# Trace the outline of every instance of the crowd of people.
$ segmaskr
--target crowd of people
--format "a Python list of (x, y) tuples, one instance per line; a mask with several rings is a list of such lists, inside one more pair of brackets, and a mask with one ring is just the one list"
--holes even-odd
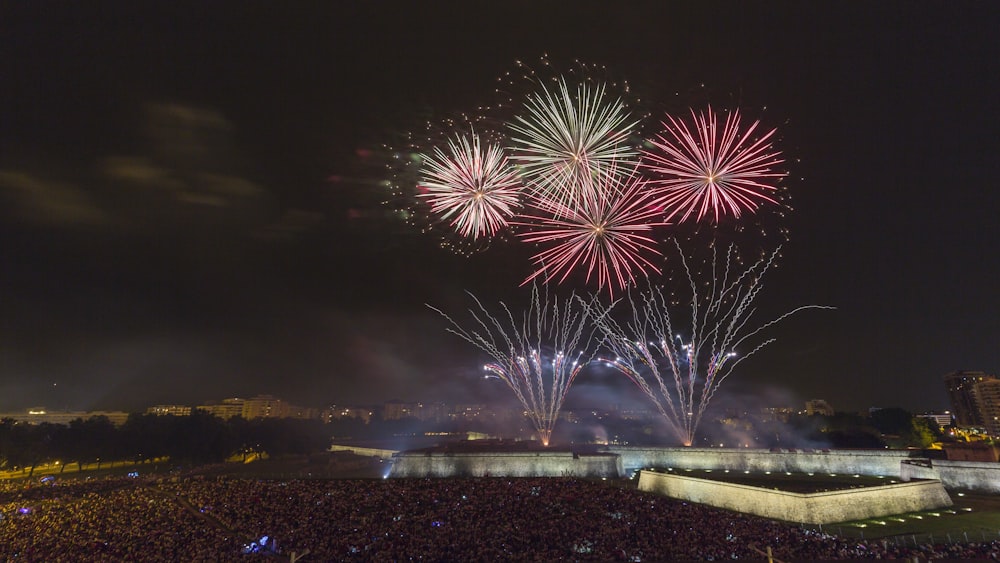
[(187, 477), (155, 481), (136, 478), (118, 478), (20, 488), (0, 487), (0, 560), (35, 561), (232, 561), (285, 559), (308, 552), (302, 561), (339, 561), (344, 560), (509, 561), (627, 561), (760, 559), (767, 548), (781, 560), (904, 558), (1000, 558), (1000, 542), (990, 542), (900, 547), (891, 542), (850, 540), (753, 516), (739, 514), (644, 493), (618, 483), (567, 478), (396, 479), (380, 480), (297, 480), (203, 479)]

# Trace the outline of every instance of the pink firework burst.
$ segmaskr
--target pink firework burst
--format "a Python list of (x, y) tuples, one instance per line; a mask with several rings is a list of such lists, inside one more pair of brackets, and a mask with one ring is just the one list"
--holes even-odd
[(447, 152), (435, 147), (432, 155), (424, 156), (418, 197), (427, 198), (432, 212), (445, 220), (462, 236), (475, 239), (481, 236), (489, 236), (506, 227), (509, 219), (519, 205), (519, 198), (522, 185), (515, 169), (510, 166), (499, 145), (489, 145), (484, 147), (477, 135), (473, 133), (467, 137), (462, 136), (449, 141)]
[(654, 177), (651, 181), (662, 194), (658, 202), (664, 209), (668, 221), (680, 213), (682, 222), (694, 216), (698, 222), (708, 214), (717, 224), (721, 216), (729, 214), (738, 219), (743, 212), (754, 212), (764, 203), (780, 204), (776, 198), (778, 189), (776, 182), (788, 174), (774, 168), (784, 162), (779, 151), (774, 149), (770, 140), (776, 129), (755, 137), (760, 121), (755, 121), (747, 129), (741, 129), (741, 118), (738, 109), (728, 113), (721, 127), (718, 114), (710, 108), (701, 114), (691, 110), (693, 128), (686, 122), (668, 115), (669, 122), (662, 122), (665, 131), (648, 142), (652, 149), (641, 151), (646, 161), (643, 165)]
[(537, 270), (526, 279), (526, 283), (541, 277), (546, 284), (556, 278), (560, 284), (573, 272), (583, 270), (588, 284), (594, 278), (599, 288), (607, 288), (610, 294), (637, 281), (638, 277), (661, 272), (653, 259), (663, 256), (650, 236), (654, 226), (667, 224), (661, 220), (663, 208), (655, 203), (659, 193), (633, 171), (629, 174), (595, 174), (580, 180), (595, 184), (576, 191), (578, 198), (568, 204), (558, 199), (536, 197), (533, 202), (538, 214), (525, 214), (520, 222), (513, 223), (530, 229), (517, 234), (525, 242), (541, 244), (544, 248), (532, 258)]

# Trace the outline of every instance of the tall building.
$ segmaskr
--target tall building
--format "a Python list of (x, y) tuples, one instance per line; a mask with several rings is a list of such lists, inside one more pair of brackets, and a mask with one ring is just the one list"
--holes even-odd
[(995, 380), (996, 377), (981, 371), (955, 371), (944, 376), (944, 381), (949, 394), (956, 425), (960, 427), (984, 427), (985, 421), (975, 395), (975, 385), (988, 380)]
[(988, 378), (974, 384), (973, 392), (978, 410), (980, 416), (987, 433), (991, 436), (1000, 436), (1000, 379), (993, 378)]

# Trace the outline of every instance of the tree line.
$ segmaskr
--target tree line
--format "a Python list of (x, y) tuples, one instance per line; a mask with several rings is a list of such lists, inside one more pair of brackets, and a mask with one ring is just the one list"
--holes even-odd
[[(145, 462), (165, 456), (178, 463), (215, 463), (235, 456), (265, 453), (272, 457), (313, 454), (327, 450), (332, 440), (396, 442), (386, 448), (408, 447), (407, 437), (435, 434), (458, 434), (469, 430), (507, 438), (531, 436), (524, 420), (456, 420), (428, 421), (413, 419), (383, 420), (377, 415), (367, 422), (356, 418), (337, 419), (327, 423), (317, 420), (220, 418), (200, 410), (186, 416), (132, 414), (122, 426), (116, 426), (103, 416), (74, 420), (67, 425), (18, 423), (10, 419), (0, 420), (0, 471), (27, 469), (30, 476), (38, 465), (59, 461), (63, 468), (71, 464), (99, 466), (112, 461)], [(928, 447), (947, 438), (933, 422), (897, 408), (877, 410), (867, 417), (842, 412), (832, 416), (793, 415), (786, 421), (764, 421), (752, 417), (737, 419), (715, 418), (703, 425), (697, 445), (739, 447), (826, 447), (841, 448)], [(554, 436), (557, 443), (585, 443), (606, 440), (612, 443), (649, 446), (674, 446), (657, 419), (633, 420), (587, 412), (574, 423), (561, 421)]]
[(74, 463), (79, 467), (95, 464), (100, 468), (102, 464), (115, 461), (145, 462), (168, 456), (172, 462), (197, 464), (219, 462), (239, 454), (266, 453), (273, 457), (323, 452), (330, 444), (330, 430), (320, 420), (276, 419), (261, 419), (247, 420), (237, 417), (226, 420), (198, 410), (187, 416), (132, 414), (122, 426), (115, 426), (108, 418), (101, 416), (71, 421), (68, 425), (46, 423), (36, 424), (19, 423), (11, 419), (0, 420), (0, 470), (27, 470), (30, 477), (37, 466), (59, 461), (63, 468)]

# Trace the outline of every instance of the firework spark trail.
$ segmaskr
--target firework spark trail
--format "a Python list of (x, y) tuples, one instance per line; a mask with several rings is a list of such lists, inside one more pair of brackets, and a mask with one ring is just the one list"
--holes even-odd
[(623, 328), (610, 315), (615, 304), (593, 316), (605, 338), (604, 343), (613, 356), (602, 360), (629, 378), (650, 399), (684, 445), (693, 444), (697, 428), (715, 392), (739, 364), (773, 342), (773, 338), (763, 340), (752, 347), (749, 352), (738, 355), (736, 351), (769, 327), (798, 312), (808, 309), (834, 309), (826, 306), (811, 305), (798, 307), (754, 328), (748, 328), (756, 309), (752, 304), (763, 286), (763, 276), (772, 265), (780, 249), (761, 259), (731, 279), (734, 254), (732, 246), (726, 253), (724, 265), (720, 269), (718, 257), (714, 255), (710, 279), (703, 294), (698, 291), (698, 285), (679, 244), (675, 241), (691, 291), (691, 337), (686, 341), (675, 332), (671, 317), (671, 302), (661, 289), (655, 288), (641, 294), (638, 301), (629, 298), (633, 316)]
[(516, 170), (510, 166), (499, 145), (483, 146), (477, 134), (473, 133), (469, 137), (461, 136), (449, 141), (447, 152), (435, 147), (432, 155), (423, 155), (423, 167), (421, 171), (421, 185), (427, 192), (417, 195), (428, 200), (433, 213), (450, 222), (460, 235), (475, 239), (481, 236), (491, 236), (508, 225), (508, 220), (518, 207), (522, 185)]
[(643, 150), (644, 167), (656, 177), (654, 181), (666, 193), (660, 202), (665, 208), (668, 220), (680, 213), (682, 222), (696, 215), (697, 221), (710, 214), (718, 224), (721, 215), (731, 214), (736, 219), (744, 212), (753, 212), (765, 203), (781, 205), (775, 197), (778, 187), (774, 184), (788, 173), (773, 169), (784, 162), (779, 151), (773, 149), (770, 139), (776, 130), (771, 130), (755, 138), (754, 134), (761, 122), (757, 121), (741, 132), (741, 117), (738, 111), (728, 113), (720, 131), (719, 116), (709, 107), (705, 113), (691, 111), (693, 130), (686, 122), (668, 115), (669, 123), (662, 122), (665, 132), (648, 141), (654, 150)]
[(581, 179), (613, 170), (610, 164), (636, 161), (639, 153), (627, 143), (637, 121), (629, 121), (630, 117), (621, 99), (612, 100), (606, 94), (605, 86), (578, 85), (574, 94), (563, 77), (559, 79), (556, 90), (551, 91), (542, 83), (542, 91), (529, 96), (524, 106), (527, 115), (515, 117), (509, 127), (513, 133), (511, 141), (512, 160), (518, 165), (530, 189), (535, 195), (567, 204), (576, 196), (579, 189), (585, 189), (591, 185)]
[(542, 244), (545, 248), (532, 257), (536, 270), (524, 283), (540, 278), (547, 283), (557, 278), (560, 284), (576, 269), (585, 270), (587, 284), (595, 277), (599, 288), (607, 288), (610, 294), (637, 281), (638, 277), (661, 272), (652, 259), (662, 257), (656, 241), (650, 237), (653, 227), (663, 225), (661, 208), (653, 204), (658, 194), (633, 170), (626, 174), (614, 172), (584, 177), (580, 180), (593, 186), (579, 191), (571, 205), (547, 198), (533, 198), (535, 213), (527, 212), (511, 223), (528, 229), (517, 234), (525, 242)]
[[(596, 298), (586, 301), (574, 295), (563, 301), (540, 294), (538, 287), (533, 285), (529, 307), (518, 320), (506, 304), (501, 302), (502, 314), (494, 315), (487, 310), (480, 300), (470, 293), (476, 307), (468, 310), (474, 322), (474, 328), (464, 328), (450, 316), (431, 306), (427, 306), (441, 315), (452, 324), (448, 331), (471, 343), (490, 356), (493, 362), (485, 365), (483, 369), (499, 378), (510, 388), (521, 403), (544, 445), (548, 444), (564, 400), (575, 378), (593, 357), (595, 327), (590, 316), (591, 312), (596, 310)], [(544, 356), (552, 353), (552, 360), (546, 360)]]

